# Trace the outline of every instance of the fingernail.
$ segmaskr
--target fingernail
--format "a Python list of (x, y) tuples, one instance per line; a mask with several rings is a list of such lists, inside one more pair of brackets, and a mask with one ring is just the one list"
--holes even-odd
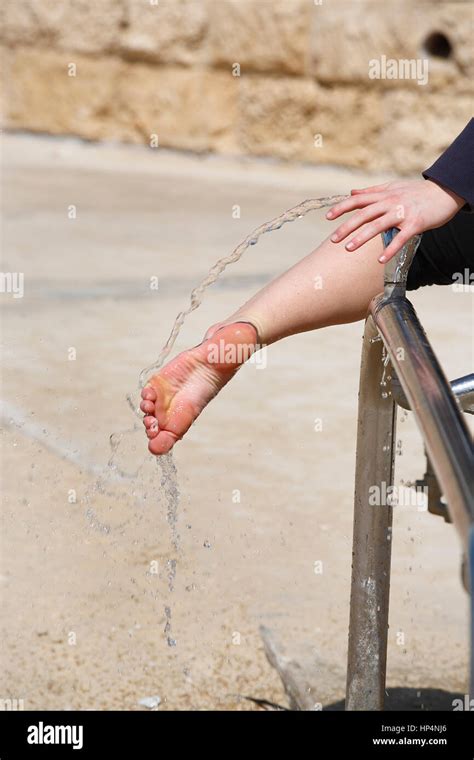
[(353, 250), (355, 248), (355, 244), (352, 242), (350, 242), (345, 246), (347, 250)]
[(333, 234), (331, 237), (331, 241), (333, 242), (337, 242), (338, 240), (338, 236), (337, 234)]
[(333, 214), (332, 210), (331, 212), (330, 210), (328, 213), (327, 211), (326, 218), (330, 219), (331, 217), (332, 219)]
[(380, 256), (378, 259), (379, 262), (382, 263), (386, 263), (387, 260), (385, 256)]

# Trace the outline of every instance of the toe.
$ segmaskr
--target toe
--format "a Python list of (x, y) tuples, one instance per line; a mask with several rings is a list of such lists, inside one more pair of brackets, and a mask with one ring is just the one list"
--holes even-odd
[(143, 423), (146, 429), (146, 434), (149, 439), (153, 439), (158, 435), (159, 429), (158, 421), (153, 415), (148, 415), (143, 418)]
[(141, 390), (141, 395), (144, 400), (155, 401), (156, 401), (157, 395), (155, 390), (150, 386), (146, 386)]
[(153, 401), (147, 400), (143, 400), (140, 404), (140, 408), (144, 413), (149, 414), (149, 415), (154, 413), (155, 409), (155, 404)]
[(168, 453), (174, 445), (178, 439), (174, 434), (162, 429), (156, 437), (149, 441), (148, 448), (151, 453), (158, 456)]

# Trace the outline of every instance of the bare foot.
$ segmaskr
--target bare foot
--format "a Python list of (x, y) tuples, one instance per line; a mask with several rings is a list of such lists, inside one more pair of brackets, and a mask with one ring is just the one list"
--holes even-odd
[(231, 378), (257, 348), (257, 332), (251, 323), (237, 322), (223, 326), (215, 325), (207, 331), (204, 341), (197, 346), (180, 354), (150, 379), (142, 391), (142, 400), (140, 407), (145, 414), (143, 421), (149, 441), (148, 447), (151, 453), (158, 455), (166, 454), (183, 436), (208, 403)]

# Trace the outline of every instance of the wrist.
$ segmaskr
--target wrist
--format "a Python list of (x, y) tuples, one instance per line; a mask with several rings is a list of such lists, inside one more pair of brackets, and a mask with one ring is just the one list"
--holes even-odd
[(452, 190), (436, 180), (432, 178), (427, 178), (425, 181), (430, 183), (445, 194), (451, 198), (458, 210), (459, 210), (468, 203), (465, 199), (458, 195)]

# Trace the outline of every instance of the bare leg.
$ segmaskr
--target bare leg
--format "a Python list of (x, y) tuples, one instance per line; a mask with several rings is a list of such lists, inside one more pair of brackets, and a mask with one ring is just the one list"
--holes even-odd
[(258, 347), (298, 333), (331, 325), (356, 321), (365, 317), (370, 299), (383, 289), (383, 266), (377, 261), (382, 252), (382, 240), (378, 237), (363, 246), (355, 253), (347, 253), (343, 243), (334, 244), (328, 238), (314, 251), (283, 274), (267, 285), (231, 316), (208, 330), (202, 343), (190, 350), (181, 353), (152, 378), (142, 392), (141, 410), (145, 413), (144, 422), (149, 440), (149, 450), (156, 455), (166, 453), (182, 437), (207, 404), (234, 375), (242, 364)]
[(332, 325), (353, 322), (365, 317), (370, 299), (383, 289), (383, 268), (377, 259), (383, 248), (381, 239), (373, 240), (360, 249), (359, 254), (348, 253), (342, 244), (334, 244), (328, 238), (315, 250), (283, 274), (268, 284), (222, 324), (243, 320), (251, 322), (257, 329), (261, 343), (269, 344), (291, 335)]

